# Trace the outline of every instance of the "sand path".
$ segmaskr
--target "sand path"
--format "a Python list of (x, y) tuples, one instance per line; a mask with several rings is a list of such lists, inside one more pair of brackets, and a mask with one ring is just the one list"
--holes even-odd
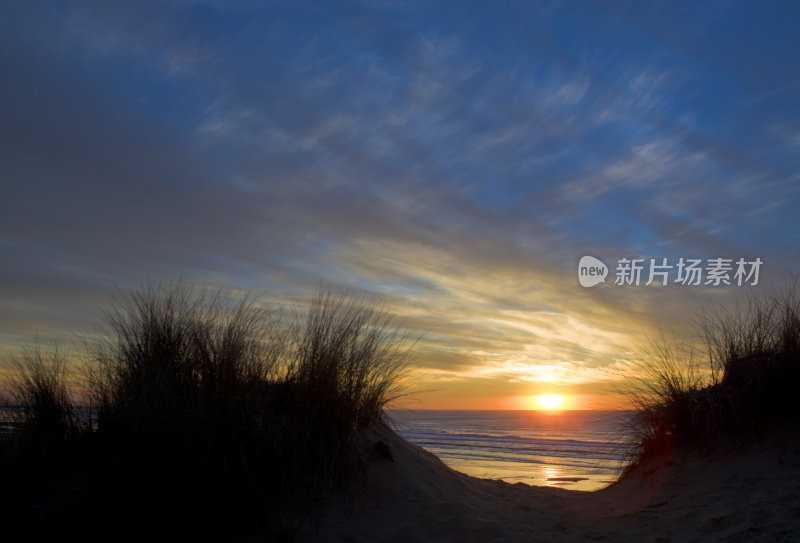
[[(309, 542), (417, 542), (646, 541), (800, 541), (800, 432), (788, 432), (768, 443), (719, 461), (693, 454), (643, 468), (610, 488), (590, 493), (477, 479), (451, 470), (435, 456), (407, 442), (382, 424), (361, 433), (359, 446), (368, 458), (367, 478), (356, 496), (339, 496), (317, 527), (304, 527), (298, 539)], [(379, 441), (387, 444), (392, 457), (388, 459), (374, 448)]]

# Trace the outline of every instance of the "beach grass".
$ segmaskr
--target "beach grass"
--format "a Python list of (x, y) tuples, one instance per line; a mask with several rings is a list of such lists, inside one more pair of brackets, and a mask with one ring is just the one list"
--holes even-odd
[(7, 403), (19, 407), (13, 421), (19, 428), (19, 439), (16, 444), (22, 448), (21, 454), (29, 458), (41, 458), (49, 456), (52, 448), (57, 446), (66, 439), (80, 431), (81, 425), (74, 409), (68, 386), (66, 361), (57, 350), (47, 351), (37, 343), (25, 349), (21, 357), (12, 359), (11, 364), (13, 372), (9, 388)]
[(691, 450), (713, 453), (722, 448), (728, 450), (741, 448), (797, 420), (800, 415), (800, 407), (795, 398), (800, 382), (800, 295), (793, 285), (777, 295), (749, 300), (732, 308), (716, 308), (701, 315), (696, 324), (705, 343), (701, 349), (683, 349), (677, 341), (659, 341), (648, 350), (644, 364), (645, 374), (631, 394), (638, 410), (633, 425), (635, 449), (632, 469), (649, 459), (663, 457), (675, 450)]
[[(322, 292), (312, 300), (306, 312), (288, 316), (266, 306), (251, 296), (237, 297), (224, 292), (207, 293), (180, 283), (166, 286), (150, 285), (117, 299), (106, 317), (104, 340), (87, 351), (85, 384), (92, 412), (91, 423), (80, 423), (69, 395), (64, 360), (33, 349), (17, 363), (7, 404), (20, 408), (20, 427), (1, 459), (7, 471), (22, 463), (34, 466), (6, 489), (4, 505), (29, 521), (32, 507), (40, 517), (60, 504), (42, 505), (54, 477), (40, 478), (41, 467), (60, 458), (62, 468), (56, 476), (82, 488), (67, 527), (51, 521), (39, 522), (41, 529), (96, 535), (143, 534), (156, 527), (177, 534), (267, 534), (276, 541), (288, 537), (299, 524), (314, 518), (329, 493), (359, 479), (364, 462), (352, 445), (355, 430), (379, 421), (384, 405), (398, 393), (409, 341), (380, 307), (347, 293)], [(35, 458), (25, 454), (21, 445), (41, 451)]]

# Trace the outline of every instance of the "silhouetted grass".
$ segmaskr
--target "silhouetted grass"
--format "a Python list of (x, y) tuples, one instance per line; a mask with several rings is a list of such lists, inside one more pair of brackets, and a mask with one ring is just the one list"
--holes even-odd
[(409, 342), (394, 332), (386, 314), (363, 302), (346, 296), (329, 293), (314, 299), (306, 319), (297, 321), (292, 334), (293, 355), (289, 360), (286, 383), (293, 396), (291, 404), (297, 411), (293, 424), (287, 430), (302, 464), (311, 468), (306, 474), (311, 484), (322, 493), (340, 483), (342, 478), (358, 470), (359, 457), (351, 453), (349, 440), (358, 425), (370, 425), (379, 419), (384, 405), (399, 394), (399, 377)]
[(45, 458), (51, 455), (53, 448), (58, 448), (63, 441), (81, 429), (69, 394), (66, 362), (57, 351), (46, 352), (38, 344), (24, 350), (21, 359), (13, 359), (11, 363), (14, 373), (9, 386), (9, 397), (5, 402), (15, 413), (14, 421), (19, 427), (19, 439), (17, 443), (22, 449), (19, 453), (27, 457)]
[(96, 424), (77, 426), (67, 392), (63, 361), (55, 357), (48, 365), (38, 356), (27, 356), (19, 366), (13, 389), (24, 407), (24, 428), (41, 428), (42, 435), (74, 453), (68, 476), (86, 482), (69, 531), (110, 540), (134, 538), (157, 527), (180, 536), (261, 532), (277, 539), (287, 537), (298, 523), (313, 517), (331, 490), (358, 480), (362, 466), (351, 442), (357, 427), (377, 422), (384, 406), (397, 392), (407, 341), (394, 330), (385, 312), (345, 294), (319, 294), (304, 316), (288, 320), (249, 297), (237, 300), (222, 293), (206, 294), (180, 284), (170, 287), (150, 286), (118, 299), (106, 319), (107, 333), (87, 369), (87, 384)]
[(10, 359), (11, 377), (5, 388), (2, 402), (3, 432), (0, 436), (0, 475), (2, 479), (2, 491), (0, 495), (0, 523), (4, 540), (36, 540), (41, 534), (34, 522), (46, 486), (66, 475), (74, 473), (75, 452), (69, 445), (88, 428), (79, 418), (70, 398), (69, 383), (66, 360), (55, 350), (48, 352), (37, 344), (23, 351), (20, 358)]
[(772, 430), (799, 419), (800, 406), (794, 398), (800, 386), (800, 296), (792, 287), (779, 296), (752, 300), (745, 306), (738, 306), (731, 310), (719, 309), (704, 314), (697, 324), (705, 340), (705, 353), (680, 352), (677, 344), (663, 342), (653, 351), (644, 366), (647, 374), (632, 394), (639, 410), (633, 425), (637, 442), (636, 463), (663, 455), (674, 448), (712, 451), (722, 446), (736, 448), (753, 442)]

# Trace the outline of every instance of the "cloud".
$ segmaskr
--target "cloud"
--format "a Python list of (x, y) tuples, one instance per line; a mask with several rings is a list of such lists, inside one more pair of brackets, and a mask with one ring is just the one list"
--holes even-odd
[[(415, 363), (420, 374), (445, 379), (601, 381), (628, 357), (635, 337), (667, 327), (687, 332), (689, 315), (705, 301), (731, 295), (687, 289), (580, 288), (574, 267), (583, 253), (611, 259), (636, 253), (648, 256), (762, 256), (790, 269), (793, 264), (797, 112), (786, 105), (794, 87), (782, 85), (744, 100), (726, 74), (737, 68), (709, 53), (687, 62), (692, 43), (654, 24), (647, 14), (611, 10), (587, 28), (585, 12), (555, 3), (535, 13), (438, 9), (391, 5), (327, 7), (176, 2), (117, 10), (89, 3), (60, 7), (4, 7), (0, 25), (0, 66), (6, 82), (0, 89), (0, 174), (10, 186), (0, 204), (0, 254), (9, 265), (0, 270), (1, 316), (7, 345), (19, 341), (40, 326), (56, 335), (91, 323), (107, 291), (136, 284), (144, 277), (189, 279), (252, 286), (278, 298), (311, 292), (322, 280), (384, 295), (391, 310), (423, 337)], [(691, 29), (704, 29), (702, 17), (690, 19)], [(759, 134), (769, 134), (775, 145), (758, 143)], [(775, 109), (789, 112), (779, 124), (772, 114)]]

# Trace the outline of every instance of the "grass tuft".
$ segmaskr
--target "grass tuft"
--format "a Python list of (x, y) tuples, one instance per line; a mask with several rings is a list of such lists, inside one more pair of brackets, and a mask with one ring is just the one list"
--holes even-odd
[(301, 522), (313, 517), (333, 490), (358, 481), (363, 465), (352, 444), (357, 428), (379, 421), (384, 405), (396, 395), (409, 343), (382, 309), (346, 293), (318, 294), (305, 315), (288, 320), (253, 297), (238, 298), (222, 292), (208, 294), (179, 283), (172, 286), (151, 285), (117, 299), (107, 317), (105, 338), (92, 355), (85, 378), (95, 424), (79, 426), (69, 397), (64, 362), (56, 356), (47, 361), (35, 350), (20, 363), (11, 389), (24, 409), (25, 427), (42, 439), (57, 441), (71, 451), (76, 464), (61, 474), (89, 480), (70, 533), (90, 536), (125, 525), (138, 535), (157, 526), (180, 535), (263, 533), (280, 540)]
[(81, 428), (69, 394), (67, 367), (65, 359), (55, 350), (48, 352), (36, 344), (24, 350), (21, 359), (12, 359), (11, 364), (14, 374), (10, 383), (9, 406), (16, 414), (14, 422), (19, 426), (21, 453), (30, 458), (49, 458), (68, 437), (76, 434)]
[(361, 300), (348, 295), (329, 292), (314, 299), (306, 316), (296, 320), (292, 333), (292, 353), (287, 369), (286, 383), (293, 394), (292, 405), (297, 410), (290, 433), (295, 452), (309, 468), (306, 475), (309, 482), (321, 493), (340, 484), (343, 475), (357, 472), (360, 458), (353, 454), (350, 438), (357, 427), (370, 425), (380, 419), (384, 405), (401, 394), (400, 379), (409, 345), (406, 337), (398, 333), (386, 313)]
[(662, 457), (674, 448), (713, 451), (721, 447), (742, 447), (754, 442), (773, 430), (798, 420), (800, 408), (793, 396), (800, 385), (800, 296), (794, 287), (777, 296), (752, 300), (746, 305), (729, 310), (722, 308), (703, 314), (697, 325), (705, 341), (704, 352), (680, 352), (676, 343), (662, 342), (648, 352), (644, 376), (631, 394), (639, 411), (633, 423), (636, 446), (634, 466), (651, 458)]

